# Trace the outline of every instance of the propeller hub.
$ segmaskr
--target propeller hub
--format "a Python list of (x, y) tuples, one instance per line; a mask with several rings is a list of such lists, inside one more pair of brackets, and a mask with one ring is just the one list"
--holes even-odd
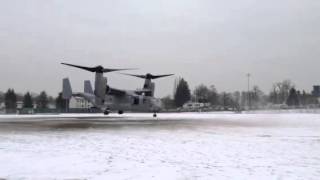
[(146, 79), (152, 79), (153, 77), (153, 75), (149, 73), (146, 74)]
[(95, 69), (97, 73), (103, 73), (104, 69), (104, 67), (102, 66), (96, 66)]

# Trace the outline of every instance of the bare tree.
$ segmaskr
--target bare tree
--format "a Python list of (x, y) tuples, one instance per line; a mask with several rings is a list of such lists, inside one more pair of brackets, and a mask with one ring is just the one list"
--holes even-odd
[(293, 84), (291, 80), (283, 80), (285, 81), (274, 83), (273, 85), (272, 92), (270, 94), (270, 101), (275, 104), (280, 104), (285, 103), (289, 95), (290, 89), (294, 88), (295, 87), (294, 82)]
[(250, 92), (251, 100), (252, 100), (252, 104), (255, 109), (259, 108), (259, 106), (263, 105), (263, 98), (264, 94), (262, 90), (261, 90), (256, 84), (253, 88), (252, 92)]

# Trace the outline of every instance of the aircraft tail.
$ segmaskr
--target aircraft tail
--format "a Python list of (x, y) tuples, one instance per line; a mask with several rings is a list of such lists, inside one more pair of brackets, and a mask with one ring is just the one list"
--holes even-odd
[(84, 93), (93, 94), (94, 94), (92, 86), (90, 81), (89, 80), (85, 80), (87, 81), (84, 81)]
[(64, 78), (63, 81), (63, 88), (62, 95), (64, 99), (71, 99), (72, 95), (72, 90), (71, 86), (70, 81), (68, 78)]

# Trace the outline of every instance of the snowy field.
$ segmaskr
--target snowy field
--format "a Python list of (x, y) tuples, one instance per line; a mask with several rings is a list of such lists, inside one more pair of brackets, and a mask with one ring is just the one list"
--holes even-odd
[(320, 176), (320, 114), (303, 114), (299, 113), (285, 114), (250, 114), (180, 113), (175, 114), (159, 114), (158, 119), (151, 119), (152, 114), (138, 114), (112, 115), (108, 117), (88, 114), (80, 115), (71, 114), (67, 115), (9, 116), (4, 115), (0, 116), (0, 178), (9, 179), (116, 179), (219, 179), (255, 180), (310, 179), (318, 180)]

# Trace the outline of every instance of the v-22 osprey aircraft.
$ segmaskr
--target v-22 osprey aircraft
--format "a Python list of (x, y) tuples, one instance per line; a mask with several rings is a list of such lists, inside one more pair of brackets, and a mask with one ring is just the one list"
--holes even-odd
[(156, 117), (158, 112), (160, 112), (162, 108), (162, 104), (160, 99), (154, 97), (155, 88), (155, 84), (152, 80), (169, 76), (171, 76), (174, 74), (157, 75), (153, 75), (149, 73), (145, 75), (128, 74), (122, 73), (126, 75), (144, 79), (145, 81), (142, 89), (134, 90), (123, 90), (110, 87), (107, 82), (107, 78), (103, 76), (104, 73), (115, 72), (113, 71), (133, 70), (131, 69), (114, 69), (104, 68), (103, 66), (89, 67), (82, 66), (65, 63), (61, 63), (61, 64), (77, 68), (91, 72), (96, 74), (95, 75), (94, 91), (89, 80), (84, 81), (84, 92), (78, 92), (76, 93), (72, 92), (71, 84), (68, 78), (63, 78), (63, 89), (62, 93), (64, 99), (70, 100), (72, 96), (81, 97), (93, 104), (94, 108), (101, 109), (106, 116), (112, 111), (116, 111), (120, 114), (124, 114), (124, 111), (139, 112), (152, 112), (154, 117)]

